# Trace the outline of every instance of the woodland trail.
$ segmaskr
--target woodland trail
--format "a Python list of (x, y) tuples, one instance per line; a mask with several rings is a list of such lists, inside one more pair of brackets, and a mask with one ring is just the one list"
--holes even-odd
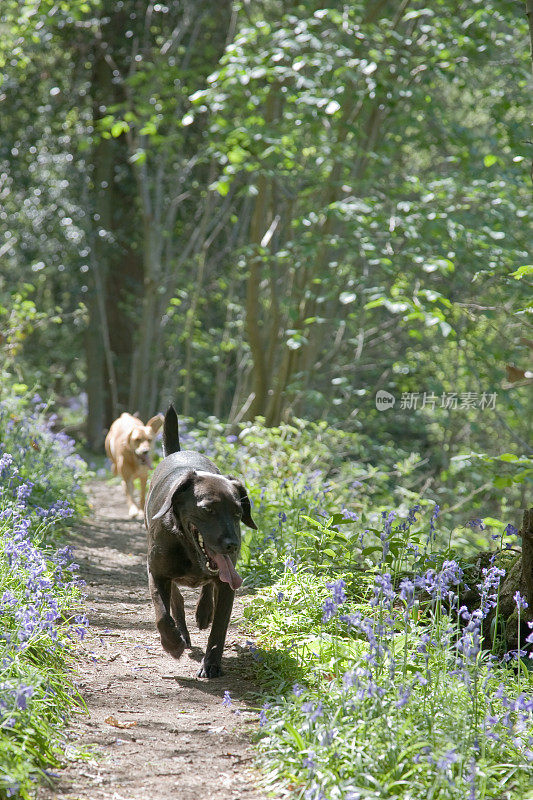
[[(250, 656), (234, 622), (243, 609), (237, 598), (222, 663), (225, 676), (208, 681), (195, 678), (208, 638), (194, 624), (195, 590), (183, 590), (186, 611), (193, 647), (177, 662), (161, 649), (148, 590), (145, 564), (146, 532), (141, 522), (129, 520), (121, 487), (101, 481), (90, 485), (91, 516), (73, 532), (73, 543), (82, 578), (87, 582), (87, 604), (90, 627), (81, 647), (78, 685), (89, 713), (76, 715), (69, 736), (73, 749), (83, 747), (92, 753), (88, 760), (71, 760), (55, 779), (52, 787), (42, 787), (37, 795), (40, 800), (164, 800), (209, 800), (213, 798), (257, 800), (265, 796), (257, 788), (258, 776), (253, 767), (253, 750), (249, 739), (257, 723), (257, 711), (246, 704), (251, 700)], [(225, 689), (229, 691), (233, 702), (231, 709), (221, 705)]]

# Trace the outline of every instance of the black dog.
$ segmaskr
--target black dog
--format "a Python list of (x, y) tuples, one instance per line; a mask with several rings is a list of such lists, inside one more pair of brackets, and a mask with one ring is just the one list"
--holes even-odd
[(200, 629), (205, 629), (212, 622), (206, 653), (198, 677), (212, 678), (221, 675), (221, 660), (235, 592), (243, 582), (235, 568), (240, 549), (240, 521), (256, 530), (250, 509), (250, 503), (243, 483), (231, 477), (225, 477), (208, 458), (193, 451), (180, 451), (178, 421), (175, 409), (171, 405), (165, 416), (163, 438), (165, 457), (153, 474), (145, 511), (145, 520), (148, 533), (148, 573), (150, 590), (155, 609), (156, 621), (163, 648), (176, 659), (180, 658), (185, 648), (191, 646), (184, 613), (184, 601), (177, 584), (202, 588), (196, 611), (196, 621)]

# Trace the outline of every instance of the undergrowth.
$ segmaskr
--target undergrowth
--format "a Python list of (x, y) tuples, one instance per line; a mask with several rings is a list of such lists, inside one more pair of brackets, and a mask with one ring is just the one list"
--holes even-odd
[(86, 502), (80, 486), (85, 465), (74, 453), (73, 443), (64, 434), (52, 432), (53, 420), (45, 420), (43, 403), (37, 397), (30, 401), (14, 398), (0, 402), (0, 797), (28, 798), (34, 794), (36, 780), (46, 777), (47, 771), (61, 763), (65, 746), (64, 727), (70, 711), (82, 703), (73, 686), (72, 673), (76, 640), (83, 635), (87, 622), (81, 611), (81, 586), (69, 546), (59, 546), (71, 520), (85, 509)]
[[(531, 630), (517, 653), (505, 653), (494, 625), (488, 637), (482, 622), (497, 605), (504, 569), (516, 559), (517, 529), (495, 519), (476, 519), (459, 526), (444, 520), (438, 506), (401, 485), (413, 473), (409, 465), (394, 479), (360, 461), (344, 462), (335, 459), (335, 436), (319, 426), (282, 426), (278, 431), (264, 431), (259, 424), (246, 428), (240, 437), (200, 436), (204, 449), (228, 470), (245, 476), (260, 532), (245, 535), (240, 567), (252, 592), (245, 599), (245, 626), (264, 703), (258, 744), (268, 787), (277, 796), (282, 790), (305, 800), (430, 799), (449, 800), (530, 800), (533, 769)], [(476, 548), (494, 550), (486, 568), (473, 569), (469, 562)], [(479, 592), (479, 608), (465, 605), (462, 598), (471, 587)], [(517, 611), (526, 619), (525, 599), (516, 594)]]

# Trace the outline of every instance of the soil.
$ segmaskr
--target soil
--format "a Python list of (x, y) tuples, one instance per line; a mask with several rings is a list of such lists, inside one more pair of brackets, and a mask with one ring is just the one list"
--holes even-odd
[[(53, 779), (53, 786), (39, 789), (38, 800), (124, 800), (176, 798), (183, 800), (210, 800), (214, 798), (256, 800), (266, 797), (257, 787), (261, 776), (254, 770), (254, 751), (250, 739), (258, 723), (258, 699), (249, 676), (251, 657), (236, 623), (243, 610), (237, 595), (223, 659), (224, 677), (208, 680), (196, 678), (207, 640), (206, 633), (195, 628), (194, 611), (198, 590), (182, 589), (193, 647), (177, 662), (161, 649), (148, 592), (145, 561), (146, 533), (142, 522), (128, 519), (125, 498), (119, 485), (97, 481), (90, 486), (91, 518), (73, 532), (74, 557), (87, 584), (87, 605), (90, 627), (81, 646), (78, 686), (87, 706), (87, 713), (76, 715), (70, 731), (67, 765)], [(233, 704), (228, 708), (222, 702), (225, 691), (229, 691)], [(76, 757), (80, 748), (90, 753), (83, 760)]]

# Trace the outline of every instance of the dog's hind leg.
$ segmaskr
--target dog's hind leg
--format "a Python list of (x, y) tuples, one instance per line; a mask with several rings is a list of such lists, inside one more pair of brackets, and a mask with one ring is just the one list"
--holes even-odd
[(205, 584), (202, 588), (196, 609), (196, 620), (198, 628), (202, 630), (207, 628), (212, 623), (214, 609), (213, 594), (213, 584)]
[(154, 606), (156, 619), (156, 625), (160, 635), (163, 649), (176, 659), (179, 659), (183, 653), (185, 648), (185, 643), (178, 630), (170, 613), (171, 578), (154, 577), (150, 571), (148, 572), (150, 592)]
[(191, 643), (190, 636), (186, 624), (184, 609), (184, 600), (175, 581), (172, 581), (170, 602), (171, 614), (176, 624), (181, 637), (185, 643), (186, 647), (191, 648)]

